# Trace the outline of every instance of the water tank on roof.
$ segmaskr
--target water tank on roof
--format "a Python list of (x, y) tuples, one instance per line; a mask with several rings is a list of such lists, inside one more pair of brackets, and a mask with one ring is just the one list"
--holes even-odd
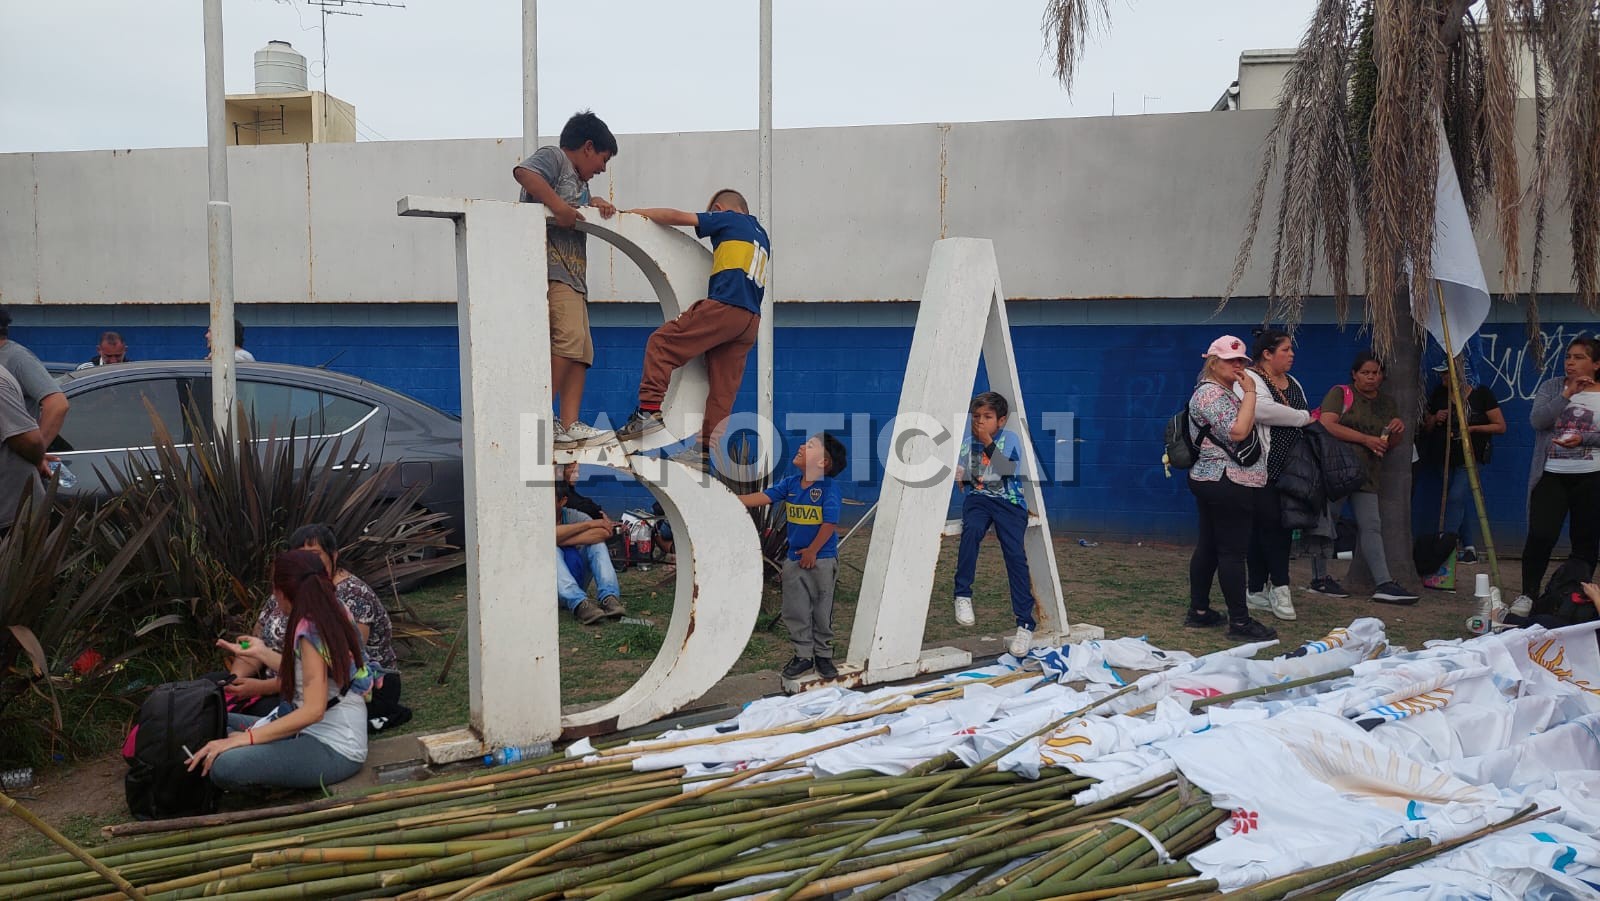
[(274, 40), (254, 53), (255, 92), (259, 94), (299, 92), (308, 90), (306, 58), (287, 42)]

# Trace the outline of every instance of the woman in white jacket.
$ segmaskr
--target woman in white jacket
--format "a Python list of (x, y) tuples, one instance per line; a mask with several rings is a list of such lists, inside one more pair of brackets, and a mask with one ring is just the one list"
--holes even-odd
[(1282, 525), (1281, 502), (1275, 485), (1295, 443), (1303, 438), (1300, 429), (1311, 421), (1304, 389), (1289, 373), (1296, 355), (1291, 337), (1282, 331), (1267, 329), (1257, 332), (1254, 353), (1255, 365), (1234, 389), (1242, 397), (1244, 384), (1252, 385), (1256, 394), (1256, 428), (1267, 462), (1268, 486), (1255, 492), (1256, 504), (1253, 535), (1247, 563), (1247, 605), (1254, 611), (1269, 611), (1280, 620), (1296, 620), (1288, 574), (1288, 564), (1293, 532)]

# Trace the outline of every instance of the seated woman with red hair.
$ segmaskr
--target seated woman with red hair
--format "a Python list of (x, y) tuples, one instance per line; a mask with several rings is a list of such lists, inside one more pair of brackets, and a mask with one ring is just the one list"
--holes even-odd
[(279, 604), (289, 611), (286, 633), (292, 636), (292, 652), (278, 653), (255, 641), (247, 647), (222, 639), (217, 646), (278, 672), (280, 703), (276, 710), (261, 718), (230, 713), (229, 736), (209, 742), (190, 757), (189, 770), (199, 768), (223, 789), (250, 786), (316, 788), (336, 783), (358, 773), (367, 755), (366, 695), (373, 687), (360, 635), (347, 608), (336, 599), (335, 590), (319, 554), (297, 549), (277, 555), (272, 566), (272, 585)]

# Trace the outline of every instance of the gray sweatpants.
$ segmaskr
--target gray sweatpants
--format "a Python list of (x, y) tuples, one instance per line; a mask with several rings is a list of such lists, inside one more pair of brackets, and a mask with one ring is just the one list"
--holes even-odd
[(1392, 580), (1386, 561), (1379, 508), (1379, 498), (1375, 492), (1359, 491), (1350, 496), (1350, 502), (1357, 522), (1360, 551), (1376, 584), (1381, 585)]
[(782, 619), (795, 648), (795, 656), (802, 658), (832, 658), (831, 643), (833, 639), (832, 608), (837, 569), (837, 558), (825, 558), (816, 560), (814, 569), (801, 568), (799, 561), (791, 559), (785, 561), (782, 572)]

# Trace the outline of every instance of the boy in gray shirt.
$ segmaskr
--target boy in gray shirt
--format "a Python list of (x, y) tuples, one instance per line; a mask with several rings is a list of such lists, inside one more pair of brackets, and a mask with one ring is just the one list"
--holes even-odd
[(24, 407), (23, 392), (17, 380), (4, 368), (0, 366), (0, 535), (8, 530), (12, 524), (23, 495), (31, 492), (36, 502), (44, 496), (41, 478), (48, 473), (45, 462), (45, 444), (36, 422)]
[(558, 146), (544, 146), (516, 166), (512, 175), (521, 187), (520, 201), (545, 204), (554, 219), (547, 226), (548, 262), (547, 298), (549, 302), (552, 384), (560, 405), (554, 440), (556, 448), (572, 448), (609, 441), (614, 433), (595, 428), (578, 420), (587, 372), (595, 357), (586, 306), (586, 237), (574, 227), (583, 217), (576, 207), (591, 205), (606, 219), (615, 214), (615, 207), (603, 198), (591, 198), (587, 184), (618, 152), (616, 140), (604, 122), (588, 110), (571, 116), (563, 129)]
[(69, 404), (57, 381), (29, 349), (9, 339), (9, 326), (12, 320), (6, 308), (0, 305), (0, 368), (9, 372), (20, 386), (25, 410), (30, 419), (34, 419), (47, 448), (59, 433), (64, 422)]

